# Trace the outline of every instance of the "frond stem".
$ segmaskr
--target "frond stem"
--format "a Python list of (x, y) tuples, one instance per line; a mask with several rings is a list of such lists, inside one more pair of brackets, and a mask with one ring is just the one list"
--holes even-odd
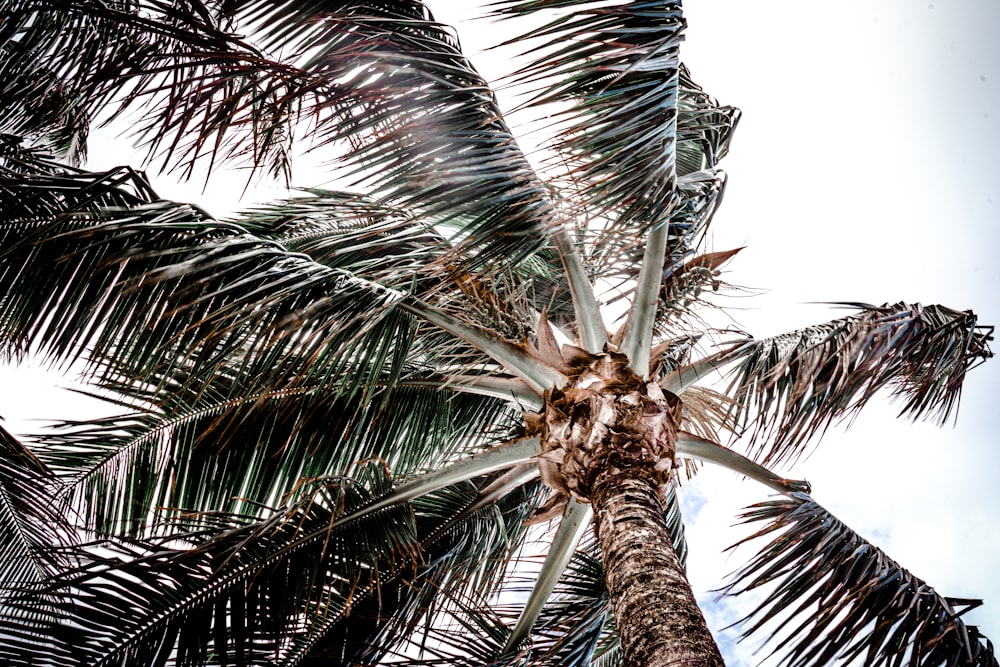
[(643, 378), (648, 378), (654, 324), (662, 280), (669, 226), (665, 218), (653, 228), (648, 237), (632, 305), (628, 317), (625, 334), (620, 351), (628, 356), (632, 370)]
[(443, 380), (410, 380), (398, 382), (398, 386), (417, 387), (424, 387), (485, 396), (512, 401), (525, 410), (536, 412), (540, 412), (543, 406), (542, 397), (527, 384), (516, 378), (498, 377), (485, 375), (481, 376), (467, 375), (452, 375)]
[(784, 495), (795, 493), (811, 493), (811, 486), (807, 481), (785, 479), (736, 452), (717, 443), (685, 432), (679, 432), (676, 444), (677, 454), (709, 462), (746, 476)]
[(397, 303), (401, 309), (439, 327), (483, 352), (502, 365), (505, 369), (524, 380), (530, 388), (540, 396), (549, 388), (564, 386), (568, 381), (567, 377), (555, 369), (543, 363), (524, 349), (485, 330), (473, 327), (448, 314), (412, 297), (407, 297)]
[(666, 375), (658, 382), (663, 391), (679, 395), (712, 373), (722, 368), (740, 356), (745, 356), (753, 349), (750, 345), (740, 344), (707, 356), (693, 363), (678, 369)]
[(593, 513), (591, 505), (578, 502), (571, 498), (565, 510), (559, 527), (537, 578), (535, 585), (501, 654), (507, 654), (527, 637), (561, 576), (572, 557), (586, 529), (590, 526)]
[(553, 235), (554, 242), (565, 269), (576, 317), (581, 346), (589, 352), (596, 354), (602, 352), (608, 340), (608, 336), (593, 287), (587, 275), (578, 252), (565, 228), (559, 228)]

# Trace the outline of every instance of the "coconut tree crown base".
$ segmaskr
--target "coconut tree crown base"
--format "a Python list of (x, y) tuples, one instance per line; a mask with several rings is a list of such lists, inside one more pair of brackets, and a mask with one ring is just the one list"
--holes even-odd
[(595, 486), (606, 476), (622, 475), (647, 480), (655, 489), (669, 484), (676, 464), (676, 439), (681, 416), (681, 402), (678, 397), (641, 378), (631, 369), (626, 355), (611, 350), (598, 355), (580, 354), (561, 369), (570, 379), (568, 386), (546, 390), (544, 412), (539, 415), (526, 415), (527, 435), (536, 435), (542, 440), (543, 452), (538, 462), (542, 481), (552, 488), (581, 502), (589, 503)]

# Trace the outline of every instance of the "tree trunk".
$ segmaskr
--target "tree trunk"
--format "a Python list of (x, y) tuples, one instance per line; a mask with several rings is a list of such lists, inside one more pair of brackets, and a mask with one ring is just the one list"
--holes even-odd
[(650, 481), (633, 477), (624, 473), (601, 475), (594, 485), (592, 497), (606, 580), (624, 656), (623, 667), (722, 667), (724, 662), (697, 603), (679, 560), (672, 547), (672, 541), (664, 520), (664, 509), (658, 493)]

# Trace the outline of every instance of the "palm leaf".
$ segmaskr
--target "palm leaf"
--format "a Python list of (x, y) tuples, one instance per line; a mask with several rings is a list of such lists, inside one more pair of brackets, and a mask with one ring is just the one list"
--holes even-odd
[[(60, 550), (75, 543), (75, 532), (67, 519), (68, 507), (61, 500), (62, 491), (60, 482), (46, 466), (28, 449), (4, 429), (0, 428), (0, 604), (15, 591), (37, 590), (47, 578), (67, 565), (68, 561)], [(0, 648), (0, 658), (5, 654)]]
[[(678, 3), (631, 2), (613, 5), (590, 3), (560, 3), (582, 5), (518, 39), (546, 39), (535, 60), (514, 75), (517, 83), (539, 86), (532, 105), (569, 104), (567, 109), (554, 111), (555, 118), (566, 119), (554, 141), (574, 180), (587, 191), (593, 217), (613, 216), (645, 226), (661, 224), (674, 204), (679, 59), (678, 48), (684, 23)], [(548, 6), (552, 3), (505, 2), (495, 5), (495, 15), (520, 15)]]
[(254, 513), (259, 506), (275, 505), (294, 490), (301, 479), (347, 474), (361, 461), (378, 458), (397, 476), (404, 477), (437, 465), (511, 434), (511, 411), (504, 401), (466, 394), (453, 395), (430, 387), (402, 387), (388, 390), (375, 401), (358, 401), (337, 397), (334, 387), (245, 395), (237, 389), (221, 394), (216, 386), (186, 400), (184, 391), (168, 383), (159, 392), (160, 405), (140, 412), (87, 421), (58, 424), (56, 429), (39, 436), (41, 456), (62, 478), (68, 499), (78, 508), (85, 526), (103, 535), (142, 534), (180, 508), (189, 511), (222, 510), (237, 513)]
[(991, 645), (973, 626), (966, 626), (955, 607), (964, 607), (962, 614), (980, 601), (956, 600), (943, 597), (861, 537), (804, 494), (792, 493), (788, 497), (755, 505), (742, 515), (743, 522), (770, 522), (743, 542), (780, 531), (723, 591), (730, 596), (768, 585), (766, 596), (758, 608), (740, 622), (749, 624), (744, 634), (754, 633), (770, 622), (778, 624), (771, 637), (784, 633), (774, 650), (788, 649), (781, 662), (790, 666), (829, 665), (834, 659), (848, 663), (859, 658), (865, 666), (900, 665), (994, 666), (998, 664)]
[[(45, 589), (57, 601), (52, 612), (34, 623), (55, 640), (56, 649), (38, 650), (25, 635), (25, 623), (3, 617), (1, 630), (19, 656), (10, 664), (85, 664), (89, 665), (164, 664), (190, 665), (203, 664), (248, 664), (282, 655), (299, 634), (309, 635), (309, 627), (349, 610), (353, 591), (379, 581), (383, 570), (394, 571), (400, 563), (414, 563), (418, 556), (411, 511), (402, 507), (382, 512), (376, 519), (355, 522), (350, 533), (325, 529), (337, 515), (369, 500), (368, 484), (378, 493), (388, 482), (376, 465), (360, 476), (365, 484), (349, 480), (323, 480), (304, 492), (300, 500), (268, 519), (251, 523), (238, 516), (217, 514), (194, 517), (191, 529), (162, 543), (129, 543), (120, 541), (96, 544), (84, 565), (57, 575)], [(188, 549), (173, 548), (179, 538), (194, 544)], [(32, 600), (22, 600), (19, 607), (32, 610)]]
[(678, 128), (676, 158), (678, 175), (682, 176), (715, 169), (719, 161), (728, 154), (732, 137), (741, 115), (740, 109), (721, 104), (694, 81), (687, 67), (682, 62), (679, 75), (680, 93), (678, 105)]
[(561, 665), (587, 667), (605, 630), (606, 621), (611, 615), (610, 599), (604, 584), (604, 572), (595, 540), (589, 540), (588, 544), (574, 554), (553, 592), (553, 597), (546, 606), (532, 630), (531, 651), (533, 665)]
[[(411, 575), (405, 572), (392, 583), (392, 591), (384, 584), (380, 599), (370, 598), (368, 609), (379, 629), (377, 636), (369, 637), (356, 654), (358, 662), (373, 663), (410, 645), (412, 650), (421, 645), (433, 644), (435, 629), (444, 625), (445, 619), (460, 609), (470, 615), (475, 607), (489, 609), (489, 602), (506, 582), (503, 575), (522, 544), (526, 534), (525, 521), (544, 496), (539, 484), (531, 484), (472, 514), (465, 515), (465, 511), (478, 497), (477, 490), (489, 486), (481, 479), (472, 484), (459, 484), (415, 500), (413, 504), (424, 551), (424, 563)], [(353, 610), (351, 617), (335, 634), (355, 632), (351, 628), (366, 619)], [(328, 647), (336, 644), (335, 638), (328, 638), (320, 642)], [(356, 637), (351, 640), (354, 645), (361, 644)], [(466, 601), (456, 606), (455, 598)]]
[(737, 402), (744, 423), (754, 418), (751, 442), (764, 462), (774, 462), (798, 454), (805, 439), (825, 429), (832, 420), (857, 413), (878, 390), (889, 387), (892, 396), (903, 402), (901, 414), (915, 418), (933, 416), (942, 424), (957, 407), (963, 381), (969, 369), (992, 355), (987, 344), (992, 338), (992, 327), (979, 326), (972, 311), (959, 312), (939, 305), (924, 306), (900, 303), (891, 305), (844, 304), (861, 309), (859, 314), (747, 344), (738, 354), (743, 357), (729, 394)]
[[(277, 242), (291, 251), (303, 252), (319, 263), (389, 287), (406, 291), (454, 319), (478, 329), (487, 329), (516, 344), (534, 337), (540, 309), (536, 284), (549, 295), (553, 289), (565, 289), (561, 265), (557, 274), (544, 271), (552, 268), (541, 262), (543, 272), (518, 267), (509, 273), (488, 272), (473, 274), (455, 266), (457, 251), (434, 227), (402, 209), (353, 193), (312, 190), (309, 195), (248, 211), (232, 221), (261, 238)], [(454, 337), (424, 328), (417, 338), (415, 354), (432, 366), (432, 358), (446, 357), (452, 374), (464, 364), (471, 370), (484, 363), (483, 347), (471, 345), (460, 353)], [(572, 303), (563, 303), (563, 316), (573, 318)], [(467, 344), (473, 339), (464, 335)], [(424, 317), (436, 323), (437, 318)]]
[[(677, 184), (678, 202), (669, 214), (667, 246), (663, 282), (668, 283), (672, 276), (685, 267), (687, 261), (695, 261), (694, 253), (701, 245), (705, 234), (723, 197), (726, 184), (726, 173), (720, 170), (709, 170), (679, 176)], [(595, 272), (615, 282), (620, 294), (613, 299), (631, 298), (635, 288), (631, 283), (637, 276), (644, 247), (626, 234), (617, 234), (613, 229), (598, 237), (593, 244), (594, 249), (589, 258), (594, 265)], [(691, 283), (684, 281), (662, 292), (660, 306), (665, 312), (658, 327), (660, 334), (669, 323), (688, 311), (692, 301), (698, 298), (693, 289), (685, 291), (672, 291)]]
[[(192, 1), (183, 11), (171, 4), (146, 0), (126, 10), (80, 1), (54, 3), (45, 11), (25, 1), (11, 7), (12, 52), (7, 59), (11, 70), (28, 61), (48, 62), (61, 91), (94, 116), (120, 94), (119, 115), (134, 104), (147, 110), (135, 131), (145, 138), (150, 155), (160, 155), (168, 165), (179, 161), (189, 176), (199, 161), (243, 160), (288, 179), (291, 141), (300, 125), (310, 130), (317, 145), (347, 141), (352, 148), (348, 172), (399, 204), (458, 225), (463, 245), (480, 252), (479, 267), (490, 263), (515, 264), (543, 245), (556, 214), (548, 195), (526, 161), (504, 121), (489, 88), (464, 57), (449, 30), (432, 20), (421, 2), (308, 4), (277, 2), (227, 5), (221, 14), (216, 7)], [(262, 49), (234, 36), (233, 28), (242, 24), (264, 45)]]
[(320, 263), (396, 289), (404, 290), (456, 315), (477, 317), (482, 325), (503, 332), (508, 339), (519, 340), (531, 333), (539, 312), (544, 308), (556, 311), (563, 324), (572, 323), (574, 316), (561, 263), (551, 250), (543, 256), (534, 256), (508, 273), (490, 269), (482, 273), (470, 273), (458, 267), (460, 251), (439, 232), (431, 219), (371, 197), (344, 191), (331, 191), (312, 188), (291, 199), (256, 207), (229, 220), (257, 236), (277, 242), (291, 251), (304, 253)]
[[(188, 176), (199, 158), (250, 157), (252, 166), (266, 165), (274, 174), (287, 176), (292, 123), (301, 109), (300, 92), (308, 78), (296, 69), (268, 59), (257, 49), (227, 32), (215, 12), (197, 0), (182, 7), (153, 0), (117, 6), (83, 1), (41, 3), (17, 0), (5, 7), (6, 44), (1, 95), (46, 100), (42, 119), (30, 114), (13, 129), (30, 133), (33, 125), (63, 125), (68, 110), (73, 110), (76, 124), (100, 116), (115, 99), (117, 115), (139, 104), (156, 111), (144, 114), (134, 130), (147, 138), (150, 154), (161, 152), (167, 161), (185, 162)], [(46, 63), (45, 77), (33, 77), (28, 85), (19, 83), (19, 71), (34, 71), (38, 62)]]
[(442, 264), (447, 261), (451, 246), (431, 225), (416, 218), (406, 210), (379, 202), (372, 198), (349, 192), (310, 189), (301, 196), (254, 208), (228, 220), (260, 238), (279, 243), (290, 251), (303, 253), (325, 266), (343, 270), (384, 285), (422, 295), (434, 288), (448, 288), (441, 276)]
[(58, 164), (45, 152), (25, 147), (19, 138), (3, 134), (4, 138), (0, 152), (0, 209), (4, 222), (2, 239), (5, 245), (32, 232), (46, 221), (69, 212), (95, 212), (104, 208), (131, 207), (150, 203), (158, 199), (144, 175), (127, 167), (120, 168), (101, 173), (93, 173)]
[[(124, 209), (80, 210), (76, 203), (50, 223), (37, 223), (24, 232), (28, 222), (5, 223), (0, 281), (5, 293), (0, 316), (2, 339), (15, 346), (31, 345), (55, 358), (75, 358), (87, 347), (92, 360), (117, 359), (120, 371), (142, 377), (182, 359), (199, 359), (190, 372), (211, 378), (235, 357), (245, 369), (271, 369), (270, 375), (301, 373), (305, 358), (319, 377), (357, 373), (345, 386), (354, 391), (373, 384), (381, 364), (356, 365), (353, 350), (366, 349), (368, 356), (383, 363), (408, 345), (410, 328), (406, 314), (387, 308), (399, 295), (379, 285), (318, 264), (308, 258), (251, 235), (233, 225), (215, 222), (194, 207), (159, 201)], [(118, 189), (102, 180), (102, 190)]]
[(385, 3), (338, 3), (321, 5), (286, 2), (255, 3), (247, 6), (245, 18), (263, 32), (261, 39), (268, 49), (280, 45), (301, 68), (321, 81), (332, 113), (318, 128), (318, 143), (349, 139), (351, 148), (347, 173), (393, 202), (455, 227), (464, 249), (476, 249), (478, 268), (490, 264), (515, 265), (545, 244), (549, 227), (559, 222), (548, 194), (519, 149), (487, 85), (465, 57), (450, 30), (435, 21), (420, 1)]
[[(640, 2), (599, 3), (591, 2), (539, 2), (510, 0), (491, 4), (493, 15), (508, 19), (563, 8), (556, 17), (511, 42), (541, 41), (526, 53), (532, 61), (511, 76), (515, 86), (530, 89), (534, 95), (526, 105), (544, 107), (554, 119), (549, 147), (559, 154), (548, 165), (578, 218), (592, 221), (605, 220), (610, 228), (596, 239), (594, 246), (602, 272), (620, 266), (623, 258), (642, 250), (637, 231), (670, 219), (670, 262), (682, 260), (704, 228), (687, 221), (693, 209), (710, 210), (715, 203), (689, 201), (706, 195), (688, 187), (675, 194), (675, 173), (691, 184), (714, 172), (718, 159), (724, 156), (740, 112), (720, 105), (691, 80), (690, 74), (677, 58), (677, 46), (683, 26), (679, 4)], [(687, 213), (672, 212), (677, 196), (690, 200), (678, 206)]]

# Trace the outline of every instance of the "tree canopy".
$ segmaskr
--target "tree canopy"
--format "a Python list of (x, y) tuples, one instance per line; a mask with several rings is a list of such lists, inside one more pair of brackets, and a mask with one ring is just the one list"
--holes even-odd
[[(0, 343), (9, 357), (78, 365), (93, 391), (120, 404), (122, 414), (60, 425), (26, 445), (4, 431), (0, 483), (5, 499), (0, 545), (10, 565), (0, 571), (0, 656), (11, 664), (618, 664), (630, 628), (615, 622), (606, 576), (608, 540), (590, 535), (592, 487), (618, 467), (655, 489), (672, 551), (683, 561), (686, 544), (676, 486), (703, 461), (728, 467), (782, 495), (745, 511), (765, 543), (725, 591), (769, 590), (745, 630), (773, 630), (788, 665), (864, 658), (867, 664), (996, 665), (992, 645), (961, 615), (979, 602), (942, 596), (819, 506), (807, 483), (783, 478), (765, 467), (793, 460), (830, 425), (888, 391), (909, 417), (944, 420), (953, 414), (967, 371), (989, 357), (992, 332), (971, 313), (937, 305), (848, 303), (849, 315), (767, 339), (713, 323), (704, 309), (729, 289), (721, 270), (739, 251), (706, 248), (706, 234), (727, 182), (720, 167), (741, 114), (698, 87), (678, 56), (684, 21), (678, 2), (503, 1), (489, 11), (509, 21), (550, 9), (519, 38), (528, 60), (511, 78), (546, 115), (544, 160), (533, 162), (524, 155), (489, 86), (463, 53), (454, 32), (418, 2), (104, 3), (6, 0), (0, 59)], [(128, 167), (93, 173), (82, 167), (90, 123), (108, 113), (142, 110), (135, 130), (151, 158), (189, 174), (231, 163), (290, 179), (292, 151), (300, 141), (328, 151), (343, 189), (312, 188), (220, 221), (197, 206), (161, 199), (144, 174)], [(562, 516), (525, 603), (514, 595), (529, 525)], [(601, 307), (627, 303), (627, 315), (609, 328)]]

